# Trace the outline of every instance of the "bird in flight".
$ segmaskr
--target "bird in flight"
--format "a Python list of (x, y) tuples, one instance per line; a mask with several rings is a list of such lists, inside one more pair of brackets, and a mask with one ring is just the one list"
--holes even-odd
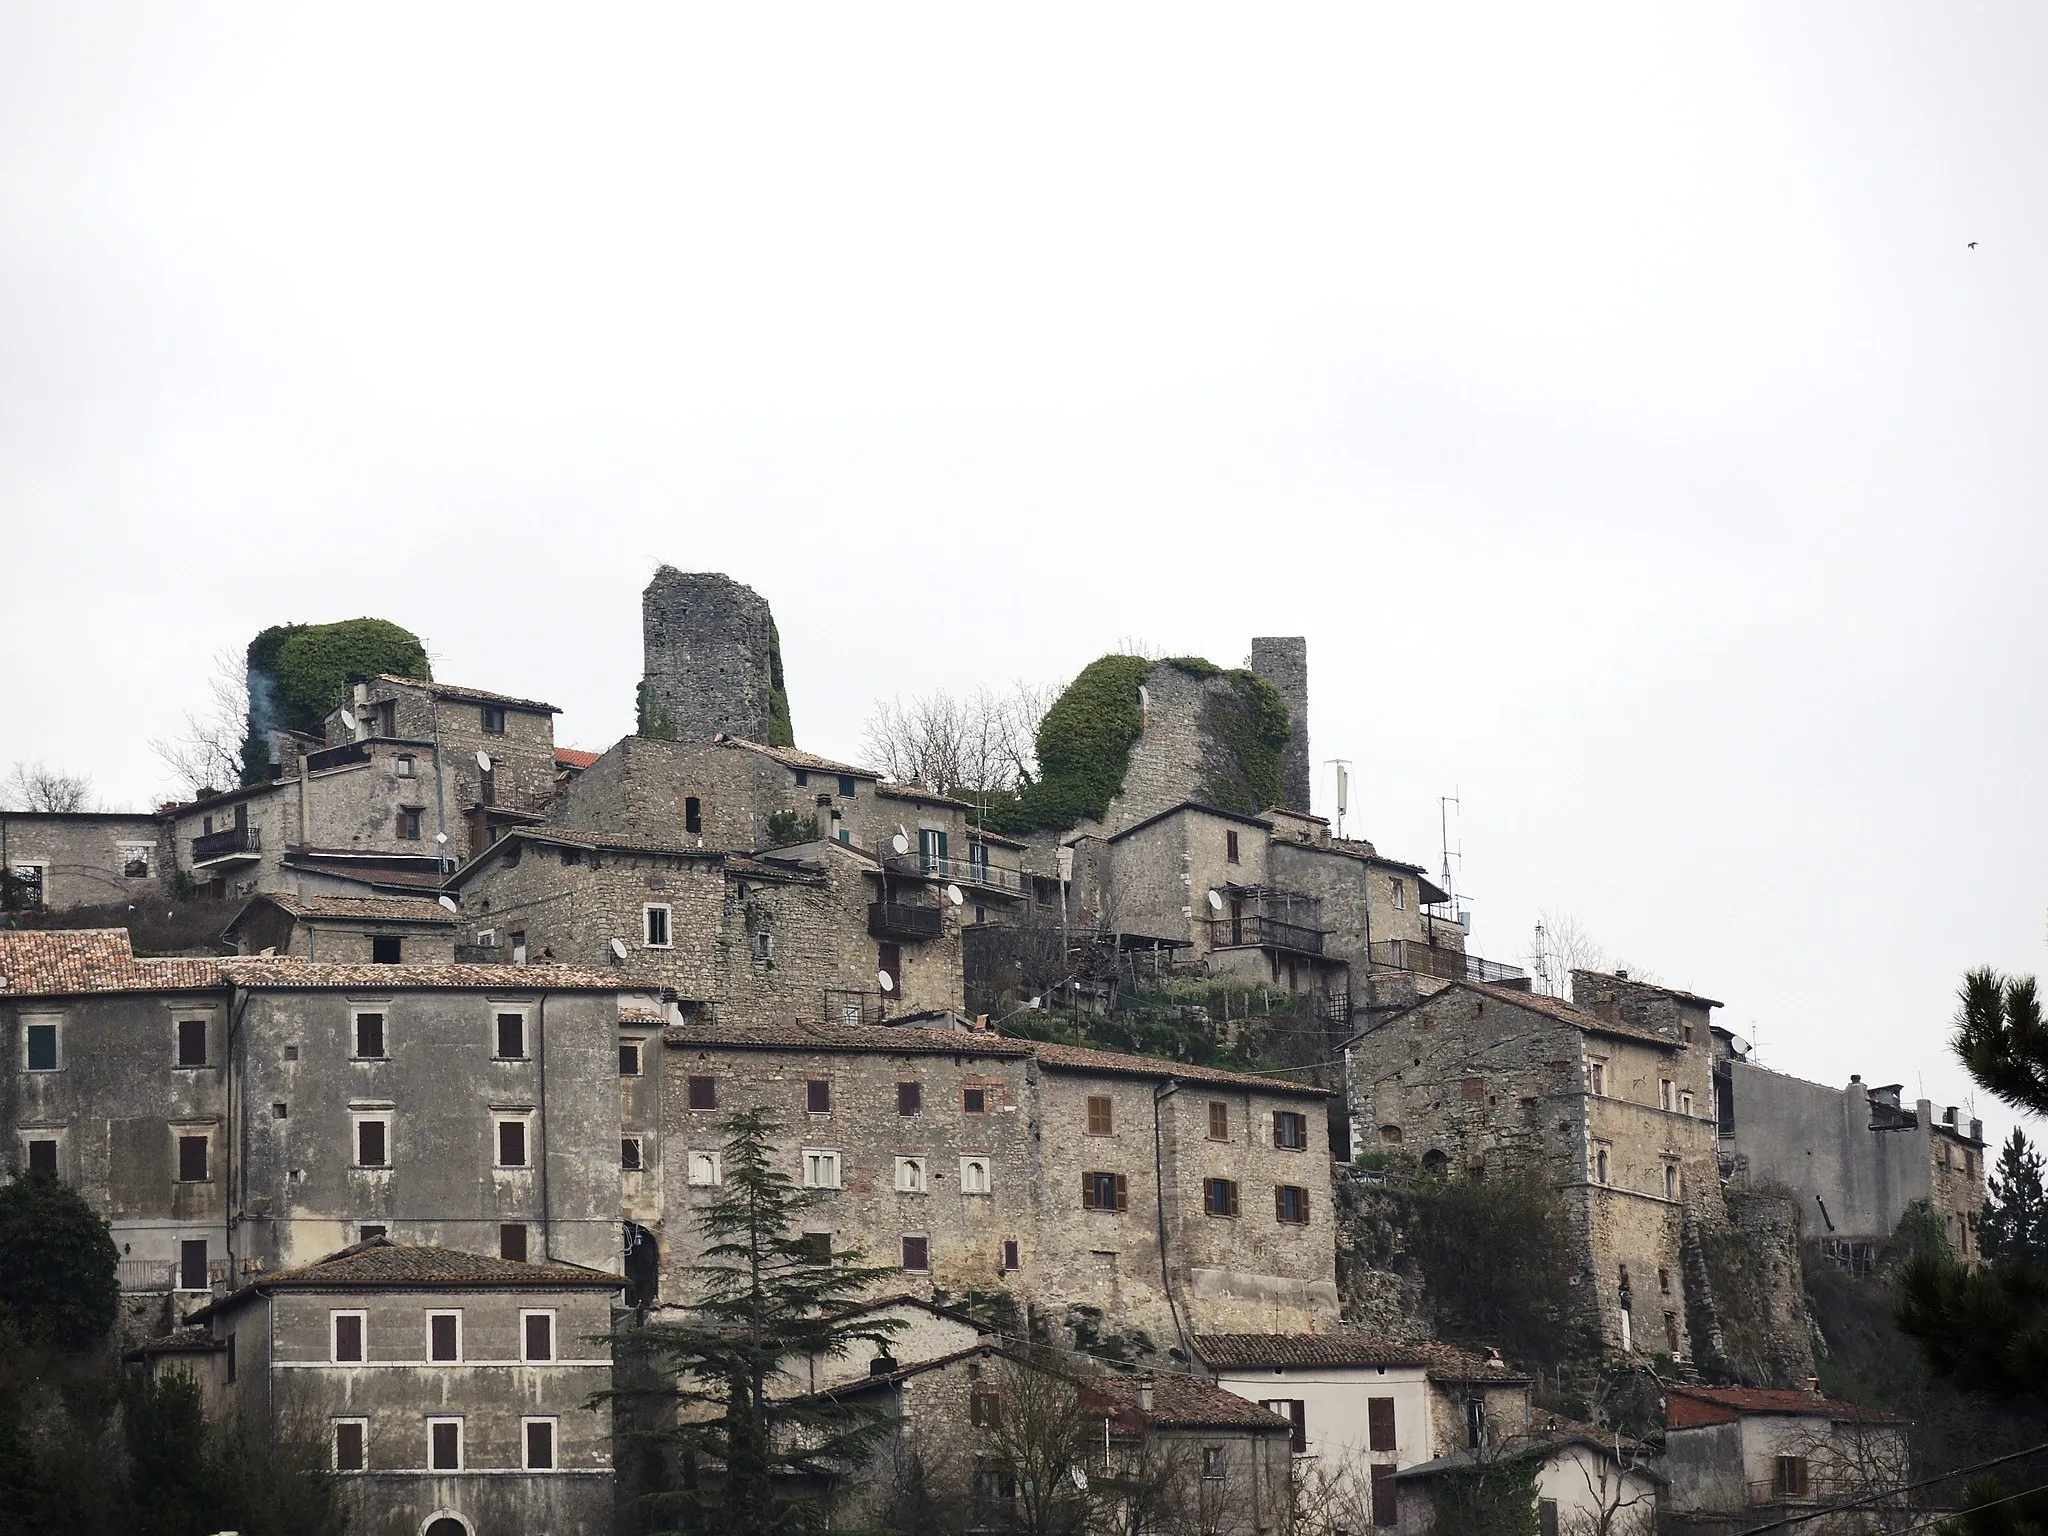
[(1975, 250), (1978, 246), (1978, 242), (1973, 240), (1973, 241), (1967, 243), (1967, 248)]

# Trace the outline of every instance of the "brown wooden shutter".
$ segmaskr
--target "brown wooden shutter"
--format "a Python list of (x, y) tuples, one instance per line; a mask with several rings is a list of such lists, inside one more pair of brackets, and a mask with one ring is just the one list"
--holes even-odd
[(1119, 1173), (1114, 1176), (1115, 1209), (1120, 1212), (1127, 1209), (1128, 1200), (1127, 1195), (1127, 1182), (1125, 1174)]
[(1391, 1528), (1398, 1524), (1397, 1484), (1393, 1481), (1396, 1468), (1389, 1464), (1376, 1464), (1371, 1469), (1371, 1492), (1372, 1522), (1375, 1527)]
[(1394, 1453), (1396, 1449), (1395, 1404), (1392, 1397), (1373, 1397), (1368, 1399), (1368, 1431), (1369, 1451)]

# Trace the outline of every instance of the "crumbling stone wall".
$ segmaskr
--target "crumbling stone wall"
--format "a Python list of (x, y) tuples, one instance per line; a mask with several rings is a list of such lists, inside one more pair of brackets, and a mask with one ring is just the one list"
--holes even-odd
[(1783, 1189), (1729, 1189), (1722, 1209), (1707, 1205), (1688, 1210), (1683, 1239), (1689, 1320), (1696, 1364), (1709, 1377), (1748, 1385), (1786, 1387), (1798, 1385), (1814, 1373), (1813, 1328), (1804, 1297), (1795, 1196)]
[(710, 741), (718, 732), (762, 743), (772, 742), (775, 681), (773, 623), (768, 603), (750, 588), (719, 573), (682, 571), (664, 564), (643, 591), (644, 674), (641, 689), (641, 734), (683, 741)]
[(1250, 671), (1274, 688), (1289, 709), (1290, 731), (1283, 755), (1284, 806), (1295, 811), (1308, 812), (1311, 806), (1312, 774), (1308, 733), (1308, 699), (1306, 637), (1253, 637), (1247, 663)]

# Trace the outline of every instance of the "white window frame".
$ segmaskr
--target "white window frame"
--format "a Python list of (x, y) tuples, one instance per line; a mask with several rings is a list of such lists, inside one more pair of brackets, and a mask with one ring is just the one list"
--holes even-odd
[(841, 1155), (836, 1149), (804, 1148), (802, 1152), (802, 1187), (835, 1190), (842, 1188), (843, 1167)]
[[(621, 1172), (646, 1172), (647, 1168), (644, 1138), (636, 1135), (621, 1137)], [(625, 1148), (630, 1144), (633, 1149), (633, 1160), (630, 1164), (626, 1161)]]
[[(370, 1353), (367, 1311), (362, 1309), (331, 1309), (329, 1313), (329, 1363), (340, 1365), (360, 1365), (368, 1363)], [(360, 1325), (359, 1340), (361, 1348), (361, 1358), (353, 1361), (342, 1360), (339, 1356), (338, 1347), (339, 1321), (347, 1316), (357, 1319)]]
[[(555, 1416), (528, 1416), (521, 1419), (520, 1428), (520, 1450), (522, 1469), (528, 1471), (561, 1471), (561, 1445), (559, 1431), (559, 1419)], [(537, 1425), (546, 1425), (549, 1431), (549, 1465), (545, 1467), (533, 1467), (530, 1457), (530, 1429)]]
[(921, 1156), (897, 1156), (895, 1160), (895, 1174), (894, 1187), (896, 1192), (910, 1194), (927, 1194), (929, 1185), (927, 1159)]
[(1607, 1062), (1603, 1059), (1589, 1059), (1587, 1065), (1588, 1092), (1591, 1096), (1602, 1097), (1607, 1096)]
[[(461, 1472), (466, 1470), (466, 1436), (463, 1417), (458, 1415), (429, 1415), (426, 1420), (427, 1451), (425, 1468), (430, 1472)], [(439, 1467), (434, 1464), (434, 1428), (445, 1423), (455, 1425), (456, 1463), (453, 1467)]]
[[(66, 1062), (64, 1014), (25, 1014), (20, 1017), (19, 1058), (22, 1071), (38, 1074), (65, 1070)], [(54, 1032), (54, 1066), (47, 1068), (34, 1068), (29, 1065), (29, 1030), (38, 1027), (50, 1027)]]
[[(556, 1308), (537, 1308), (533, 1309), (522, 1309), (519, 1315), (519, 1356), (522, 1363), (531, 1364), (554, 1364), (560, 1361), (560, 1339)], [(549, 1323), (549, 1355), (544, 1359), (536, 1359), (528, 1353), (528, 1320), (534, 1317), (545, 1317)]]
[[(206, 1012), (178, 1012), (173, 1014), (172, 1051), (172, 1066), (174, 1071), (192, 1071), (205, 1069), (211, 1065), (212, 1048), (215, 1043), (212, 1016)], [(195, 1063), (185, 1063), (179, 1059), (182, 1048), (182, 1034), (184, 1025), (198, 1023), (204, 1030), (202, 1060)]]
[(1694, 1093), (1690, 1090), (1681, 1090), (1679, 1094), (1679, 1113), (1689, 1117), (1694, 1116)]
[[(530, 1171), (534, 1168), (533, 1116), (530, 1112), (500, 1113), (493, 1114), (493, 1167), (498, 1172)], [(517, 1124), (522, 1128), (521, 1141), (522, 1161), (517, 1163), (503, 1162), (503, 1127), (509, 1124)]]
[[(170, 1128), (173, 1142), (172, 1153), (175, 1183), (180, 1185), (189, 1184), (210, 1184), (216, 1182), (216, 1163), (212, 1144), (215, 1138), (215, 1127), (208, 1125), (204, 1126), (182, 1125), (174, 1122)], [(206, 1178), (198, 1180), (187, 1180), (182, 1177), (182, 1152), (181, 1143), (190, 1138), (205, 1141)]]
[[(686, 1153), (686, 1184), (691, 1187), (710, 1188), (722, 1186), (722, 1154), (716, 1150), (692, 1150)], [(708, 1172), (709, 1178), (698, 1178), (700, 1167)]]
[[(489, 1011), (492, 1060), (502, 1062), (526, 1062), (532, 1060), (532, 1012), (525, 1004), (492, 1004)], [(503, 1056), (498, 1053), (499, 1045), (498, 1030), (500, 1017), (519, 1016), (521, 1054), (517, 1056)]]
[[(148, 879), (154, 870), (156, 849), (154, 844), (129, 842), (118, 845), (118, 854), (123, 864), (123, 879)], [(128, 875), (127, 864), (138, 855), (146, 867), (142, 875)]]
[(628, 1037), (618, 1042), (621, 1049), (632, 1048), (635, 1053), (635, 1070), (629, 1074), (622, 1070), (620, 1074), (621, 1078), (632, 1077), (637, 1078), (645, 1075), (646, 1051), (646, 1041), (644, 1037)]
[[(364, 1416), (342, 1416), (330, 1419), (330, 1469), (341, 1475), (359, 1475), (368, 1471), (369, 1420)], [(343, 1426), (353, 1426), (359, 1431), (360, 1439), (359, 1445), (360, 1461), (357, 1467), (345, 1469), (341, 1467), (339, 1456), (339, 1432)]]
[(986, 1155), (971, 1155), (960, 1157), (960, 1193), (966, 1196), (984, 1196), (993, 1194), (993, 1159)]
[(403, 779), (411, 779), (416, 777), (416, 756), (409, 754), (397, 754), (394, 759), (394, 776)]
[(1667, 1112), (1674, 1111), (1676, 1088), (1674, 1081), (1670, 1079), (1659, 1079), (1659, 1108)]
[[(672, 904), (666, 903), (643, 903), (642, 948), (672, 949), (674, 936)], [(664, 937), (658, 944), (651, 936), (651, 914), (657, 911), (661, 912)]]
[[(461, 1309), (429, 1309), (425, 1315), (425, 1349), (423, 1357), (429, 1365), (459, 1364), (464, 1362), (466, 1354), (465, 1347), (463, 1313)], [(451, 1317), (455, 1319), (455, 1354), (452, 1360), (438, 1360), (433, 1353), (433, 1320), (439, 1317)]]
[[(393, 1114), (390, 1110), (351, 1111), (351, 1158), (350, 1167), (358, 1171), (387, 1172), (393, 1167), (394, 1150), (393, 1139)], [(360, 1127), (367, 1122), (380, 1122), (384, 1128), (384, 1162), (380, 1164), (367, 1164), (360, 1161), (362, 1147)]]

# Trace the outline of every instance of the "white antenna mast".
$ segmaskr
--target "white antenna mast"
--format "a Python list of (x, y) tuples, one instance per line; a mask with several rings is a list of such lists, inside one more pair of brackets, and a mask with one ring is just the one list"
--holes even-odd
[(1344, 834), (1344, 819), (1348, 810), (1351, 761), (1344, 759), (1328, 759), (1324, 764), (1334, 769), (1335, 807), (1335, 837), (1342, 841)]

